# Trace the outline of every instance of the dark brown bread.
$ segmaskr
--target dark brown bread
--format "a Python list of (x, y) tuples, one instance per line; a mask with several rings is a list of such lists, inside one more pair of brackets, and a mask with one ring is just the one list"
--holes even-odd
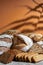
[(15, 55), (13, 50), (10, 50), (6, 52), (1, 55), (0, 56), (0, 62), (5, 63), (5, 64), (11, 62), (14, 58)]
[(34, 52), (39, 53), (43, 53), (43, 48), (39, 45), (36, 43), (34, 43), (30, 50), (27, 52)]
[(22, 51), (15, 49), (11, 50), (10, 50), (6, 52), (1, 55), (0, 56), (0, 62), (5, 63), (6, 64), (10, 62), (14, 59), (15, 59), (16, 54), (22, 53), (20, 52)]

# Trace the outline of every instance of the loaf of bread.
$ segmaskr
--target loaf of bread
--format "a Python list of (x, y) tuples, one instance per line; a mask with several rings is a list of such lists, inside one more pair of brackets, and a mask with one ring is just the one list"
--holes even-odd
[(10, 48), (12, 44), (12, 42), (13, 36), (11, 35), (6, 34), (2, 34), (1, 36), (0, 34), (0, 46), (9, 47)]
[(13, 50), (10, 50), (6, 52), (1, 55), (0, 56), (0, 62), (7, 64), (7, 63), (11, 62), (14, 58), (15, 55)]
[(43, 35), (41, 34), (31, 33), (27, 33), (29, 34), (25, 34), (29, 37), (35, 42), (39, 41), (43, 39)]
[(13, 36), (11, 35), (6, 34), (2, 34), (1, 36), (0, 34), (0, 55), (9, 50), (11, 47), (13, 43), (12, 42)]
[(16, 49), (10, 50), (9, 48), (9, 50), (5, 52), (1, 55), (0, 56), (0, 62), (5, 63), (5, 64), (10, 62), (14, 60), (15, 60), (16, 53), (17, 54), (21, 53), (21, 51)]
[(5, 63), (5, 64), (10, 62), (14, 60), (15, 61), (19, 61), (32, 62), (38, 62), (42, 60), (43, 62), (43, 35), (41, 34), (32, 33), (26, 34), (25, 35), (20, 33), (21, 32), (18, 32), (14, 30), (10, 30), (4, 33), (5, 34), (0, 35), (0, 62)]
[(41, 40), (43, 36), (41, 35), (43, 34), (35, 34), (34, 38), (34, 42), (35, 40), (36, 42)]
[(17, 48), (18, 50), (19, 47), (22, 48), (22, 46), (25, 46), (25, 44), (23, 40), (21, 40), (23, 39), (15, 35), (14, 36), (13, 42), (14, 40), (14, 42), (12, 46), (12, 49)]
[(34, 52), (39, 53), (43, 53), (43, 49), (39, 44), (35, 43), (34, 43), (30, 50), (27, 52)]

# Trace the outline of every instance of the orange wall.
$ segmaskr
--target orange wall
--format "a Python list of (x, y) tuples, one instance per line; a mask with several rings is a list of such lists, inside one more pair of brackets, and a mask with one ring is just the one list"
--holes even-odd
[[(29, 14), (25, 16), (25, 13), (29, 11), (29, 9), (23, 6), (26, 5), (27, 5), (33, 8), (37, 5), (31, 0), (0, 0), (0, 33), (1, 33), (11, 28), (11, 26), (10, 27), (6, 26), (8, 27), (3, 27), (10, 23), (14, 21), (26, 18), (28, 15), (29, 17)], [(38, 0), (37, 0), (40, 4), (42, 1)], [(15, 25), (12, 26), (13, 28), (14, 26)], [(40, 32), (41, 32), (41, 31), (40, 30)], [(43, 31), (42, 30), (42, 32), (43, 32)]]

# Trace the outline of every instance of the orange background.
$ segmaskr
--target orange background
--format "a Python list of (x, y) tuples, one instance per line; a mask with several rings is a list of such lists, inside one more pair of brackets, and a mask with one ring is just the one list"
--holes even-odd
[[(9, 29), (14, 27), (14, 25), (12, 26), (3, 27), (10, 23), (14, 21), (22, 19), (27, 17), (28, 15), (29, 17), (29, 14), (25, 16), (26, 12), (28, 12), (30, 10), (23, 6), (26, 5), (27, 5), (33, 8), (37, 5), (31, 0), (0, 0), (0, 33), (1, 33)], [(37, 0), (40, 4), (41, 2), (42, 4), (43, 0)], [(41, 31), (39, 32), (42, 33), (43, 35), (43, 30)], [(38, 32), (40, 31), (36, 31)], [(37, 13), (37, 15), (38, 15), (38, 14)], [(43, 25), (42, 24), (42, 26), (43, 26)]]

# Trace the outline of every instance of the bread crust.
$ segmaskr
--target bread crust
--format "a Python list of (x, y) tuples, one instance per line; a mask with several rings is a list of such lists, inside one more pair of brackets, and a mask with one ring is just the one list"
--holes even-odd
[(24, 56), (24, 60), (27, 62), (32, 62), (31, 58), (35, 55), (39, 54), (34, 52), (30, 52)]
[(40, 61), (43, 61), (43, 54), (37, 54), (39, 55), (35, 55), (32, 57), (32, 61), (36, 63)]

